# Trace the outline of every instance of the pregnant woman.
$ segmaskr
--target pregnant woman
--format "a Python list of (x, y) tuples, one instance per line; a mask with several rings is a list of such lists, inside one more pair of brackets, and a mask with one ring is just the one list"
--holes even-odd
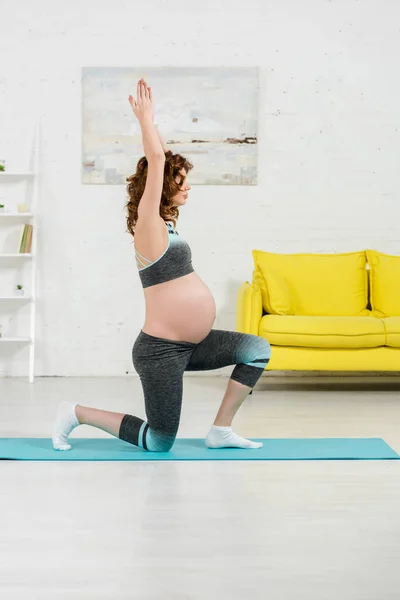
[(235, 365), (219, 410), (205, 441), (208, 448), (236, 447), (254, 449), (263, 445), (241, 437), (233, 432), (231, 425), (237, 411), (263, 372), (270, 359), (271, 351), (269, 343), (259, 336), (230, 331), (212, 329), (216, 314), (215, 301), (210, 291), (194, 270), (189, 246), (176, 229), (179, 208), (186, 203), (189, 191), (188, 174), (193, 167), (184, 157), (169, 150), (154, 124), (152, 91), (143, 79), (137, 83), (137, 98), (129, 97), (129, 102), (141, 127), (145, 156), (139, 160), (135, 174), (128, 178), (127, 224), (129, 233), (134, 237), (137, 266), (145, 297), (146, 311), (144, 324), (133, 346), (133, 365), (140, 378), (143, 389), (147, 421), (131, 415), (105, 411), (65, 402), (60, 405), (52, 434), (53, 445), (56, 450), (70, 450), (68, 436), (74, 428), (82, 424), (91, 425), (147, 451), (163, 452), (171, 450), (177, 434), (181, 412), (184, 372), (217, 369), (230, 365)]

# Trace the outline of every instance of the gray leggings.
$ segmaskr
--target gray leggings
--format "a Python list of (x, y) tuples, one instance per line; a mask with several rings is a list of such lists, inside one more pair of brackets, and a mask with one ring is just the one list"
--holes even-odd
[(231, 379), (253, 388), (263, 372), (271, 357), (271, 348), (268, 342), (260, 336), (232, 331), (213, 329), (201, 342), (195, 343), (158, 338), (141, 331), (134, 344), (132, 354), (133, 364), (140, 378), (144, 394), (147, 423), (135, 416), (125, 415), (121, 423), (119, 438), (149, 451), (165, 452), (171, 449), (177, 434), (181, 412), (183, 385), (183, 376), (185, 371), (198, 371), (218, 369), (230, 365), (236, 365), (231, 375)]

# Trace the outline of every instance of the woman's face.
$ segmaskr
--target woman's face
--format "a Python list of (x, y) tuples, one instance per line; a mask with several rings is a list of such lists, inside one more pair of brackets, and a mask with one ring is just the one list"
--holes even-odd
[(185, 204), (187, 200), (188, 196), (188, 191), (191, 189), (188, 183), (187, 176), (187, 172), (182, 168), (179, 175), (177, 176), (175, 180), (180, 186), (180, 190), (173, 198), (173, 206), (181, 206)]

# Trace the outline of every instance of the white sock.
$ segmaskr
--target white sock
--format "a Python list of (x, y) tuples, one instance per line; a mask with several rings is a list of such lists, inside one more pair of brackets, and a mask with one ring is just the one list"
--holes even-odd
[(261, 448), (264, 444), (251, 441), (236, 434), (232, 431), (232, 427), (222, 427), (213, 425), (208, 434), (205, 441), (207, 446), (214, 449), (219, 448), (248, 448), (252, 449)]
[(75, 409), (77, 403), (74, 404), (66, 402), (62, 402), (59, 407), (53, 430), (52, 437), (53, 446), (55, 450), (70, 450), (71, 446), (68, 442), (68, 437), (74, 428), (80, 425), (80, 424), (76, 416)]

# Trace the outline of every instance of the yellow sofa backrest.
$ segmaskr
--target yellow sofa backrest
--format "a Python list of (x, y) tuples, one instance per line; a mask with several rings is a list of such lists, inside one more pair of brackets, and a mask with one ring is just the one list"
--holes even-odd
[(400, 316), (400, 256), (384, 254), (373, 250), (367, 250), (367, 256), (370, 267), (371, 285), (371, 304), (374, 316), (381, 317)]
[(278, 254), (256, 250), (252, 250), (254, 264), (253, 281), (261, 290), (264, 311), (272, 314), (314, 316), (361, 316), (370, 314), (368, 307), (368, 287), (365, 251), (340, 254)]

